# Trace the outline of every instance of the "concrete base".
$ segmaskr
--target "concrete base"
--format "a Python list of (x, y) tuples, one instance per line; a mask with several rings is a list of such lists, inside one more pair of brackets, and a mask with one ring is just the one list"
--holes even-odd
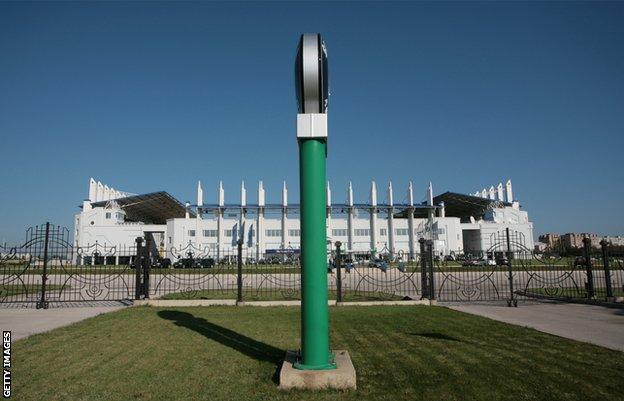
[(279, 388), (284, 390), (295, 389), (356, 389), (356, 373), (347, 350), (335, 350), (335, 362), (338, 368), (330, 370), (299, 370), (294, 368), (293, 365), (297, 360), (298, 354), (296, 351), (287, 351), (285, 359), (282, 365), (280, 373)]

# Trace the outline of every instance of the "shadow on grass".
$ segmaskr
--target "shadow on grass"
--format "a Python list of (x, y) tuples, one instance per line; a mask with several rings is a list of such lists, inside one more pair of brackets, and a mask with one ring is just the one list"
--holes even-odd
[(439, 333), (433, 332), (425, 332), (421, 333), (410, 333), (410, 335), (423, 337), (441, 340), (460, 342), (463, 341), (454, 337)]
[(175, 325), (193, 330), (209, 339), (216, 341), (245, 355), (260, 361), (265, 361), (277, 364), (281, 363), (285, 355), (285, 351), (262, 342), (253, 339), (229, 329), (210, 322), (205, 319), (196, 317), (190, 313), (170, 310), (158, 311), (158, 316), (164, 319), (172, 321)]

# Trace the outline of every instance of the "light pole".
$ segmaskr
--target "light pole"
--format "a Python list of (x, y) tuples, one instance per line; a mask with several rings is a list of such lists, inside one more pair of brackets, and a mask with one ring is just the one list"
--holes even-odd
[(326, 240), (326, 170), (328, 78), (326, 48), (319, 34), (303, 34), (299, 43), (295, 65), (295, 80), (298, 105), (297, 126), (297, 137), (299, 149), (301, 220), (301, 264), (302, 268), (301, 351), (300, 359), (292, 366), (302, 370), (324, 370), (336, 368), (329, 346), (329, 327), (328, 304)]

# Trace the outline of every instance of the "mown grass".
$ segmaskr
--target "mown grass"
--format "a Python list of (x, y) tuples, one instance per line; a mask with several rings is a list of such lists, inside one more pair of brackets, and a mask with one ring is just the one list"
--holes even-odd
[(331, 343), (335, 349), (349, 349), (358, 374), (358, 390), (346, 392), (278, 391), (276, 383), (277, 372), (285, 350), (299, 347), (299, 308), (277, 307), (273, 308), (233, 307), (158, 308), (136, 307), (100, 316), (63, 328), (15, 342), (13, 348), (13, 392), (16, 400), (355, 400), (622, 400), (622, 377), (624, 358), (622, 353), (438, 307), (412, 307), (348, 307), (331, 309)]
[[(41, 284), (0, 284), (0, 298), (5, 297), (24, 294), (41, 294)], [(46, 291), (70, 290), (71, 287), (68, 285), (57, 285), (50, 284), (46, 285)]]
[[(243, 292), (243, 301), (271, 301), (300, 300), (301, 296), (299, 290), (292, 290), (294, 291), (276, 289), (268, 290), (251, 290), (245, 289)], [(183, 299), (205, 299), (209, 300), (218, 299), (236, 299), (237, 295), (236, 288), (229, 291), (225, 290), (204, 290), (177, 292), (164, 295), (158, 299), (176, 300)], [(384, 294), (376, 292), (356, 291), (345, 291), (342, 298), (344, 302), (390, 300), (394, 301), (403, 299), (403, 297), (392, 294)], [(330, 300), (337, 300), (337, 295), (336, 291), (329, 291), (328, 296)]]

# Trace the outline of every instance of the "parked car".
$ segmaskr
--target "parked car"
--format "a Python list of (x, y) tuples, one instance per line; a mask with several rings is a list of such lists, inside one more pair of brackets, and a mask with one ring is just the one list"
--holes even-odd
[(508, 259), (506, 257), (502, 256), (496, 259), (496, 265), (508, 265)]
[(173, 264), (174, 269), (175, 268), (192, 268), (199, 267), (195, 260), (191, 258), (181, 258)]
[(585, 258), (581, 256), (577, 256), (574, 260), (574, 266), (583, 266), (587, 263), (585, 263)]
[(491, 260), (477, 259), (467, 259), (462, 262), (462, 266), (466, 267), (485, 266), (492, 263), (496, 263), (495, 262)]
[(500, 257), (496, 259), (496, 265), (500, 265), (498, 266), (504, 265), (508, 265), (508, 259), (505, 257)]
[(156, 258), (152, 264), (152, 268), (170, 268), (171, 266), (171, 260), (168, 258)]
[(196, 264), (203, 268), (210, 268), (214, 266), (215, 264), (215, 262), (213, 258), (203, 258), (198, 260), (197, 260)]

